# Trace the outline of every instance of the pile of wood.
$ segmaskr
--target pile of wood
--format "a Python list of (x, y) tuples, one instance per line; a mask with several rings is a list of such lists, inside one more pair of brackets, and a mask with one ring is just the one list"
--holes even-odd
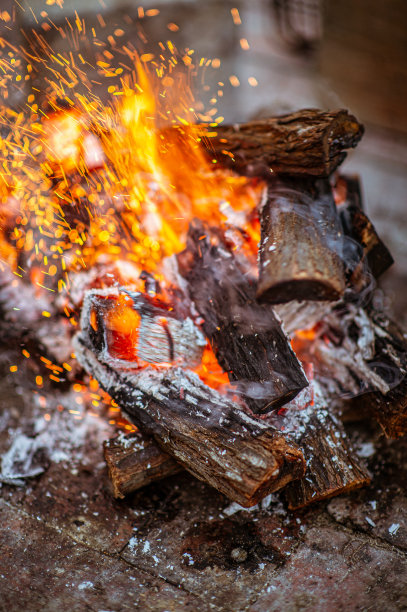
[[(261, 232), (258, 257), (258, 277), (252, 274), (243, 253), (238, 251), (227, 227), (212, 227), (198, 219), (191, 221), (186, 249), (166, 264), (169, 290), (136, 290), (130, 286), (88, 290), (82, 307), (81, 330), (74, 340), (77, 359), (119, 405), (138, 431), (106, 442), (104, 450), (114, 495), (121, 497), (150, 482), (185, 469), (243, 506), (251, 506), (269, 493), (283, 488), (291, 509), (367, 484), (371, 478), (354, 454), (338, 414), (338, 400), (345, 398), (369, 407), (387, 435), (397, 437), (407, 432), (406, 370), (407, 346), (403, 333), (382, 313), (378, 313), (369, 302), (375, 279), (391, 265), (392, 259), (362, 207), (358, 179), (332, 174), (345, 157), (345, 149), (356, 146), (364, 129), (347, 111), (325, 113), (307, 109), (294, 114), (239, 126), (219, 128), (201, 141), (211, 157), (243, 174), (262, 176), (268, 184), (258, 210)], [(230, 382), (218, 389), (197, 374), (206, 342)]]
[[(0, 337), (5, 343), (12, 339), (42, 359), (57, 381), (63, 380), (61, 363), (69, 366), (63, 373), (68, 385), (77, 375), (72, 350), (81, 367), (98, 381), (138, 430), (105, 442), (104, 452), (114, 496), (120, 498), (151, 482), (185, 469), (243, 506), (250, 507), (272, 492), (283, 489), (291, 509), (367, 484), (371, 478), (354, 453), (339, 417), (345, 403), (377, 419), (387, 436), (398, 437), (407, 432), (407, 344), (403, 333), (383, 314), (371, 306), (375, 280), (394, 262), (363, 209), (358, 179), (335, 173), (348, 148), (356, 146), (364, 129), (347, 111), (322, 112), (310, 109), (280, 117), (207, 131), (200, 126), (200, 141), (210, 158), (243, 174), (262, 178), (266, 187), (257, 211), (251, 211), (245, 222), (259, 222), (258, 274), (253, 273), (253, 261), (241, 246), (246, 230), (230, 220), (221, 227), (192, 219), (185, 250), (162, 263), (165, 287), (149, 274), (141, 271), (128, 262), (100, 263), (71, 277), (70, 295), (52, 299), (52, 295), (4, 270), (0, 275)], [(209, 351), (221, 374), (221, 382), (205, 376), (202, 364)], [(73, 317), (81, 311), (80, 330), (74, 338), (66, 313)], [(20, 265), (29, 271), (31, 264), (23, 250), (18, 256)], [(183, 126), (172, 127), (171, 142), (182, 136)], [(67, 219), (78, 209), (62, 203)], [(82, 217), (78, 220), (85, 228), (90, 219)]]

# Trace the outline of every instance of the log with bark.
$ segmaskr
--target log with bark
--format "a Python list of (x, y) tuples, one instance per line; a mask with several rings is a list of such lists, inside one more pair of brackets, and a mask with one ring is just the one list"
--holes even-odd
[(274, 304), (283, 303), (293, 300), (305, 300), (330, 301), (339, 299), (345, 291), (345, 280), (343, 264), (341, 260), (343, 241), (339, 219), (330, 186), (327, 181), (315, 181), (307, 179), (277, 178), (271, 181), (268, 187), (267, 194), (260, 206), (261, 238), (259, 248), (259, 277), (257, 295), (258, 299)]
[(345, 236), (349, 237), (358, 246), (357, 253), (353, 248), (353, 254), (348, 258), (351, 262), (350, 266), (350, 271), (353, 275), (357, 267), (361, 268), (365, 263), (370, 272), (376, 279), (388, 269), (394, 262), (394, 261), (388, 249), (378, 235), (376, 229), (369, 219), (367, 215), (363, 210), (359, 178), (352, 176), (341, 175), (338, 179), (344, 184), (345, 190), (343, 203), (339, 205), (339, 212)]
[(299, 478), (304, 474), (305, 466), (303, 456), (297, 445), (280, 432), (247, 414), (234, 402), (204, 384), (194, 372), (175, 367), (156, 369), (149, 367), (131, 371), (114, 368), (101, 361), (97, 350), (93, 345), (83, 326), (82, 331), (74, 340), (75, 354), (86, 371), (91, 374), (118, 404), (132, 422), (144, 432), (152, 436), (163, 450), (169, 454), (197, 478), (206, 482), (243, 506), (249, 507), (255, 504), (266, 495), (281, 488), (293, 479)]
[(271, 308), (258, 304), (255, 298), (255, 283), (242, 273), (231, 251), (226, 248), (222, 236), (199, 222), (190, 225), (186, 250), (178, 256), (179, 272), (187, 282), (187, 288), (197, 310), (203, 319), (202, 327), (223, 370), (228, 373), (230, 381), (242, 395), (252, 411), (256, 413), (264, 413), (289, 401), (297, 395), (308, 383), (302, 368), (290, 346), (289, 342)]
[(360, 464), (353, 451), (342, 424), (336, 417), (332, 408), (331, 402), (326, 399), (317, 382), (313, 381), (306, 390), (277, 414), (273, 413), (267, 418), (267, 422), (281, 428), (295, 439), (303, 451), (307, 466), (306, 472), (303, 478), (289, 483), (283, 490), (290, 509), (298, 509), (318, 501), (332, 497), (369, 484), (370, 476), (364, 467)]
[(315, 109), (305, 109), (290, 114), (233, 126), (221, 125), (214, 128), (209, 128), (202, 134), (202, 142), (209, 154), (219, 162), (245, 174), (255, 175), (264, 174), (270, 175), (270, 171), (276, 174), (301, 175), (320, 177), (327, 177), (342, 163), (346, 156), (345, 150), (356, 146), (363, 135), (364, 129), (354, 116), (343, 110), (325, 112)]
[(104, 442), (104, 457), (106, 462), (113, 495), (117, 498), (123, 498), (127, 495), (151, 483), (179, 472), (183, 469), (173, 458), (162, 450), (151, 437), (145, 435), (139, 431), (126, 434), (121, 433), (117, 436)]

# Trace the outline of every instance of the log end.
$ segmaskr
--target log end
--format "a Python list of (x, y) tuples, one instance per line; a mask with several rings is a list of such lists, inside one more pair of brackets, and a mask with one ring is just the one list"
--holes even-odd
[(293, 300), (302, 301), (337, 301), (342, 295), (345, 287), (334, 278), (329, 280), (325, 279), (312, 278), (291, 280), (284, 280), (277, 282), (270, 282), (271, 279), (266, 277), (259, 281), (256, 297), (260, 301), (265, 303), (274, 304), (286, 303)]
[(264, 473), (264, 477), (261, 481), (253, 482), (254, 486), (250, 486), (249, 481), (253, 478), (250, 474), (250, 469), (246, 471), (247, 480), (244, 489), (239, 490), (239, 497), (236, 496), (236, 490), (230, 497), (236, 501), (243, 507), (249, 508), (257, 504), (266, 496), (283, 488), (289, 483), (303, 478), (306, 471), (306, 465), (303, 453), (301, 449), (289, 443), (286, 438), (277, 436), (267, 432), (260, 435), (257, 439), (264, 448), (269, 448), (273, 456), (274, 462), (270, 462), (270, 469)]

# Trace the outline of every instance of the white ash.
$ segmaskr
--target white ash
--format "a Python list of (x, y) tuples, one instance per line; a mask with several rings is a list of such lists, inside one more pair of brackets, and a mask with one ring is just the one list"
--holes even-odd
[[(38, 415), (33, 422), (30, 435), (18, 428), (15, 432), (9, 448), (2, 456), (1, 463), (0, 482), (21, 487), (24, 483), (24, 479), (36, 477), (45, 471), (51, 463), (70, 462), (74, 459), (77, 463), (88, 459), (81, 453), (85, 443), (90, 436), (97, 436), (101, 444), (104, 439), (109, 436), (112, 429), (104, 419), (92, 417), (86, 410), (82, 411), (81, 418), (76, 420), (67, 409), (61, 412), (54, 410), (49, 421), (45, 421), (42, 415)], [(73, 401), (73, 394), (69, 394), (64, 401), (70, 406), (78, 407)]]
[(333, 307), (336, 303), (325, 301), (299, 301), (293, 300), (287, 303), (274, 305), (273, 309), (278, 316), (282, 323), (286, 333), (290, 336), (297, 330), (312, 328), (316, 323), (322, 320), (325, 316)]

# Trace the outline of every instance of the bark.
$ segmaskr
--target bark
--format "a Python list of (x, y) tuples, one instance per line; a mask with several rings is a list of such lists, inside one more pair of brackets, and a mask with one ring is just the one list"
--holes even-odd
[(341, 259), (343, 242), (337, 213), (329, 183), (289, 178), (291, 179), (275, 179), (270, 183), (265, 201), (261, 205), (259, 213), (261, 226), (261, 239), (259, 247), (259, 276), (257, 296), (260, 300), (275, 304), (288, 302), (292, 300), (330, 301), (339, 299), (345, 290), (345, 281), (343, 265)]
[(300, 175), (320, 177), (327, 177), (342, 163), (346, 156), (345, 150), (356, 146), (363, 135), (364, 129), (357, 119), (345, 110), (325, 112), (315, 109), (305, 109), (290, 114), (233, 126), (222, 125), (207, 129), (207, 135), (202, 137), (202, 142), (211, 156), (220, 162), (242, 173), (253, 175), (266, 174), (270, 175), (270, 170), (275, 174)]
[(306, 430), (299, 443), (307, 462), (307, 469), (304, 478), (288, 484), (285, 491), (289, 509), (297, 509), (322, 500), (368, 485), (371, 480), (370, 475), (359, 463), (352, 451), (348, 440), (341, 424), (332, 418), (326, 410), (316, 410), (307, 424)]
[(152, 438), (144, 435), (139, 431), (125, 435), (121, 433), (116, 437), (104, 442), (104, 456), (108, 468), (108, 472), (114, 498), (123, 498), (127, 495), (153, 482), (182, 471), (182, 467), (158, 446)]
[(370, 483), (370, 477), (364, 467), (360, 466), (352, 450), (342, 425), (333, 413), (336, 409), (325, 396), (318, 383), (314, 380), (296, 399), (277, 413), (273, 413), (267, 417), (267, 422), (294, 438), (303, 451), (307, 467), (304, 477), (288, 484), (284, 491), (291, 510), (306, 506), (311, 503), (331, 497), (365, 485)]

